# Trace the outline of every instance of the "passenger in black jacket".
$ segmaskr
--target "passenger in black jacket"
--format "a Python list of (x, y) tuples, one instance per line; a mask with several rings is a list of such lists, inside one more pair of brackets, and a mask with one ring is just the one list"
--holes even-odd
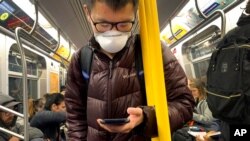
[(54, 93), (54, 94), (49, 95), (46, 100), (45, 107), (44, 111), (39, 112), (32, 118), (30, 122), (31, 126), (39, 128), (44, 134), (45, 138), (50, 140), (51, 141), (61, 141), (60, 134), (60, 125), (66, 121), (66, 115), (65, 108), (64, 97), (62, 94), (58, 93)]
[[(250, 43), (250, 0), (248, 0), (246, 8), (243, 12), (239, 19), (237, 23), (238, 26), (232, 30), (228, 32), (222, 40), (218, 45), (218, 47), (226, 47), (235, 43), (239, 44), (244, 43)], [(232, 133), (230, 133), (230, 123), (227, 123), (222, 121), (221, 126), (222, 134), (224, 141), (230, 141), (230, 134), (234, 134)], [(243, 125), (244, 124), (250, 124), (250, 103), (247, 105), (249, 105), (245, 113), (246, 114), (246, 118), (245, 121), (241, 121)]]
[[(239, 44), (244, 43), (250, 43), (250, 0), (248, 0), (246, 7), (244, 10), (237, 23), (237, 27), (228, 32), (219, 43), (217, 47), (217, 48), (226, 47), (234, 44), (235, 43)], [(230, 133), (230, 123), (227, 123), (222, 120), (221, 123), (220, 127), (221, 125), (222, 139), (220, 140), (225, 141), (230, 141), (230, 134), (234, 134), (232, 133)], [(242, 125), (250, 124), (250, 102), (247, 107), (245, 113), (246, 117), (244, 121), (239, 121), (242, 122)], [(202, 141), (213, 141), (212, 139), (208, 138), (205, 137), (205, 140)], [(201, 141), (202, 140), (197, 139), (197, 141)]]

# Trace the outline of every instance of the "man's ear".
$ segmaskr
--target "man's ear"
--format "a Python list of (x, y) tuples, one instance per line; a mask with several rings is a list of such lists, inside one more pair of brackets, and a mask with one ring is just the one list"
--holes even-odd
[(86, 4), (84, 4), (83, 7), (83, 9), (89, 23), (90, 22), (91, 24), (90, 13)]
[(52, 104), (51, 109), (51, 111), (53, 111), (57, 110), (57, 105), (56, 104)]

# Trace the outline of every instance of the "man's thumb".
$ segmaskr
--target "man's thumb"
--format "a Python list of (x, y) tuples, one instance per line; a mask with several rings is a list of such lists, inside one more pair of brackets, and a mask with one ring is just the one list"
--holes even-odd
[(127, 113), (131, 115), (141, 115), (142, 113), (142, 109), (140, 108), (129, 107), (127, 110)]

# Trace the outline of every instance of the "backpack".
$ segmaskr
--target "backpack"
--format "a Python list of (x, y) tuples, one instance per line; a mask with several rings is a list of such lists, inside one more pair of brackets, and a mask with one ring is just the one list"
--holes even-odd
[[(87, 84), (86, 87), (85, 92), (87, 95), (87, 90), (89, 82), (90, 74), (91, 74), (91, 70), (93, 55), (94, 50), (89, 46), (91, 45), (87, 45), (81, 49), (80, 62), (80, 67), (81, 65), (83, 79), (85, 84)], [(141, 88), (142, 94), (144, 94), (143, 99), (146, 103), (146, 95), (144, 75), (143, 68), (142, 56), (141, 45), (140, 37), (137, 33), (137, 35), (135, 35), (135, 46), (134, 44), (135, 50), (135, 65), (138, 79), (139, 79), (140, 86)]]
[(236, 44), (236, 39), (234, 44), (230, 45), (226, 47), (221, 47), (216, 50), (212, 54), (207, 73), (207, 87), (206, 85), (207, 101), (208, 105), (214, 117), (229, 123), (233, 123), (242, 122), (245, 118), (247, 111), (247, 107), (250, 102), (250, 44), (247, 38), (245, 43)]

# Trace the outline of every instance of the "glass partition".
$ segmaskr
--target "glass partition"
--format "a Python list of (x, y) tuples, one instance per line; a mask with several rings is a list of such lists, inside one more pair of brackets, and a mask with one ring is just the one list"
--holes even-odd
[[(19, 53), (18, 52), (16, 43), (15, 45), (14, 43), (10, 49), (9, 56), (9, 71), (11, 71), (15, 72), (20, 73), (22, 72), (21, 61), (21, 57)], [(39, 62), (38, 55), (35, 54), (30, 52), (31, 51), (26, 50), (26, 58), (27, 70), (27, 74), (29, 75), (36, 76), (38, 75), (37, 70), (38, 72), (38, 66)]]
[[(9, 92), (10, 96), (11, 96), (18, 100), (18, 101), (22, 101), (23, 99), (23, 95), (22, 82), (22, 78), (13, 76), (14, 77), (10, 76), (12, 77), (9, 77)], [(28, 97), (30, 98), (37, 99), (38, 97), (38, 93), (37, 95), (38, 89), (37, 91), (38, 87), (37, 80), (28, 78)]]
[[(8, 70), (9, 74), (9, 83), (8, 81), (9, 87), (9, 94), (18, 100), (22, 101), (23, 97), (22, 74), (22, 66), (20, 53), (19, 53), (17, 48), (17, 44), (13, 44), (10, 48), (8, 62), (8, 66), (9, 66)], [(38, 91), (38, 82), (40, 79), (42, 75), (43, 70), (46, 70), (46, 63), (45, 59), (37, 54), (26, 49), (24, 49), (25, 56), (27, 67), (28, 94), (29, 98), (37, 99), (39, 94)], [(40, 81), (40, 86), (42, 82)]]

